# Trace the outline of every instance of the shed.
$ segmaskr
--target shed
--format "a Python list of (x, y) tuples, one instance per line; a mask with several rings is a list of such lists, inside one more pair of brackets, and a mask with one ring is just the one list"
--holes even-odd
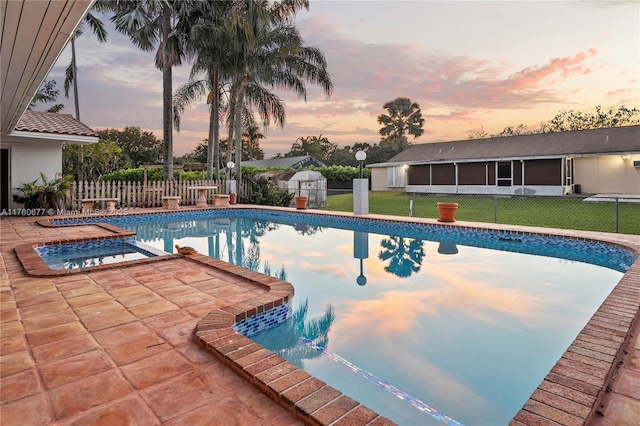
[(308, 196), (308, 207), (321, 207), (326, 206), (327, 198), (327, 180), (320, 172), (308, 170), (302, 170), (300, 171), (267, 171), (256, 174), (256, 179), (266, 179), (275, 181), (280, 188), (285, 189), (297, 196)]

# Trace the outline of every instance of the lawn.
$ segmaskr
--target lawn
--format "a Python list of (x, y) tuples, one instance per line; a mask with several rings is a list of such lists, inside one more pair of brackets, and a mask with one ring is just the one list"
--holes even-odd
[[(628, 234), (640, 235), (640, 203), (618, 203), (617, 212), (615, 203), (611, 202), (598, 203), (584, 202), (580, 197), (528, 197), (453, 195), (418, 195), (396, 192), (369, 192), (369, 213), (376, 214), (402, 216), (410, 216), (410, 203), (413, 199), (413, 217), (438, 218), (436, 203), (441, 201), (459, 203), (456, 219), (466, 221), (485, 222), (505, 224), (538, 226), (554, 228), (598, 231), (605, 232), (616, 232), (616, 215), (618, 219), (618, 232)], [(328, 195), (326, 210), (347, 212), (353, 211), (353, 194)]]

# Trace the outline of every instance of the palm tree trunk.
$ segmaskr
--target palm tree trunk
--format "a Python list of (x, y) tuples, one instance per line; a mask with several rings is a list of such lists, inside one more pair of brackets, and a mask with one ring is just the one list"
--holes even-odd
[(75, 36), (71, 37), (72, 57), (73, 80), (74, 90), (74, 96), (75, 108), (76, 120), (80, 121), (79, 99), (78, 94), (78, 84), (77, 82), (78, 78), (76, 62), (75, 41)]
[(230, 90), (229, 99), (229, 122), (228, 131), (227, 152), (227, 156), (226, 163), (231, 162), (233, 158), (232, 156), (233, 148), (233, 142), (235, 115), (235, 106), (237, 102), (238, 84), (236, 80), (232, 85)]
[(215, 179), (219, 179), (219, 104), (220, 100), (219, 79), (219, 73), (217, 69), (212, 71), (210, 75), (211, 77), (209, 83), (212, 96), (210, 108), (209, 133), (207, 151), (207, 174), (209, 180), (213, 179), (215, 169)]
[(162, 58), (163, 62), (162, 66), (163, 78), (163, 128), (164, 152), (163, 177), (164, 181), (173, 179), (173, 149), (172, 132), (173, 128), (172, 124), (172, 67), (170, 63), (169, 51), (166, 45), (170, 32), (171, 7), (164, 7), (162, 14), (162, 46)]
[[(73, 82), (74, 88), (74, 98), (75, 106), (76, 120), (80, 121), (79, 100), (78, 94), (77, 73), (76, 59), (75, 46), (75, 36), (71, 37), (72, 57)], [(83, 156), (83, 145), (78, 143), (78, 179), (81, 183), (84, 179), (83, 166), (84, 159)]]
[(236, 161), (235, 165), (236, 171), (236, 177), (238, 189), (238, 193), (240, 193), (241, 178), (242, 142), (242, 109), (244, 97), (244, 94), (249, 83), (249, 75), (245, 73), (238, 90), (234, 114), (235, 114), (235, 155)]
[(213, 135), (210, 135), (210, 143), (213, 143), (213, 158), (215, 174), (215, 178), (219, 179), (220, 165), (219, 140), (219, 135), (220, 119), (219, 115), (220, 101), (220, 82), (219, 71), (216, 69), (213, 74), (212, 88), (213, 88), (212, 110), (213, 130)]

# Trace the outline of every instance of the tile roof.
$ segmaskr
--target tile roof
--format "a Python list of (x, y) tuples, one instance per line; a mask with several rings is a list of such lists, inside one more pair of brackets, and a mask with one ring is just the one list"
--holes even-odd
[(572, 156), (586, 156), (606, 154), (613, 154), (636, 153), (640, 152), (640, 125), (598, 129), (492, 138), (467, 140), (450, 142), (418, 144), (410, 146), (383, 164), (400, 163), (442, 162), (484, 160), (504, 158), (530, 158)]
[(15, 128), (16, 131), (20, 131), (55, 134), (75, 136), (99, 137), (95, 131), (79, 121), (69, 114), (49, 113), (45, 112), (25, 111)]

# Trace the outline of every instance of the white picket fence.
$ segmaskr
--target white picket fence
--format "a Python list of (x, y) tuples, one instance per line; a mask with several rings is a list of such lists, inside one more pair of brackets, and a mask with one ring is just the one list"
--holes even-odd
[(226, 182), (222, 180), (193, 180), (191, 181), (151, 181), (145, 182), (115, 181), (111, 182), (95, 181), (72, 182), (68, 206), (72, 208), (79, 208), (82, 199), (95, 198), (115, 198), (119, 200), (118, 206), (122, 208), (147, 207), (157, 207), (162, 206), (162, 196), (181, 196), (181, 205), (195, 205), (198, 197), (198, 190), (188, 188), (200, 186), (217, 186), (217, 190), (207, 190), (209, 201), (214, 193), (226, 193)]

